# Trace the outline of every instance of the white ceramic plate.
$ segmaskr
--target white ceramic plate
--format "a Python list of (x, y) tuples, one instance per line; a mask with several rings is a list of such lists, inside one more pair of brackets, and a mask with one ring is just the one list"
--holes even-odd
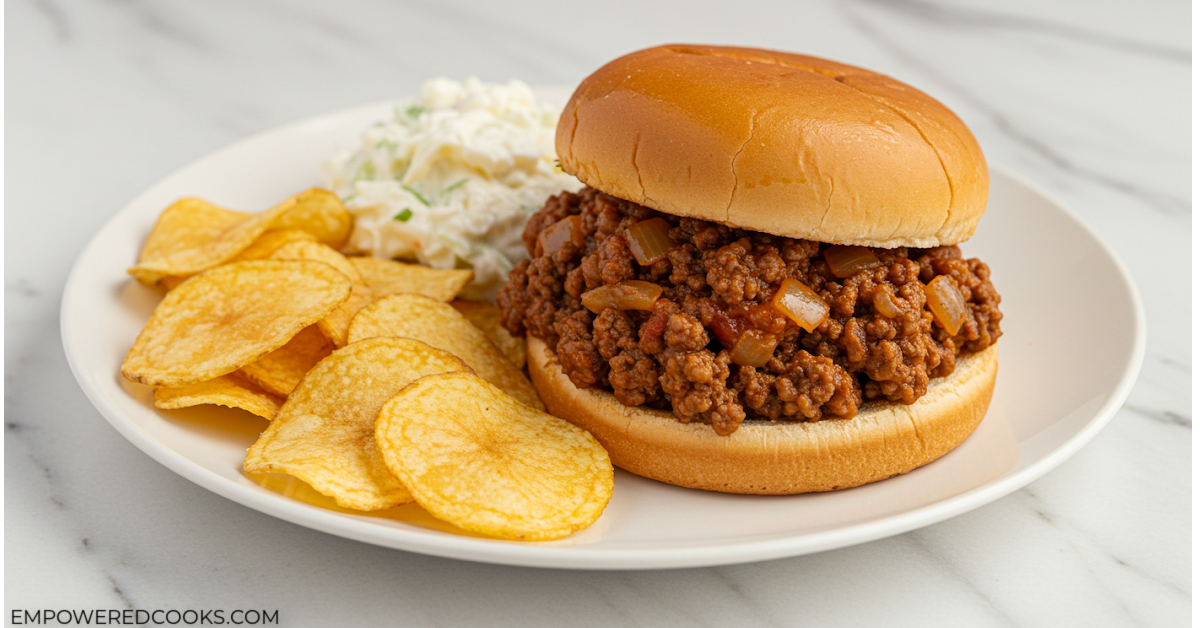
[(157, 183), (116, 215), (81, 253), (67, 282), (61, 314), (64, 345), (73, 372), (90, 400), (118, 431), (148, 455), (184, 477), (220, 495), (273, 516), (328, 533), (393, 548), (476, 561), (562, 568), (637, 569), (729, 564), (804, 554), (870, 541), (937, 522), (993, 501), (1035, 480), (1078, 450), (1104, 426), (1129, 393), (1141, 363), (1145, 337), (1142, 309), (1132, 281), (1112, 253), (1085, 225), (1049, 198), (1003, 170), (993, 170), (990, 207), (965, 251), (988, 262), (1004, 302), (999, 376), (991, 409), (977, 431), (948, 456), (908, 474), (851, 490), (785, 497), (735, 496), (671, 487), (618, 471), (614, 497), (601, 518), (589, 528), (561, 541), (525, 544), (457, 534), (411, 505), (371, 516), (320, 507), (284, 494), (304, 496), (296, 485), (272, 489), (254, 481), (241, 471), (243, 456), (266, 423), (241, 411), (216, 408), (163, 412), (152, 408), (150, 389), (123, 381), (118, 366), (160, 297), (124, 274), (161, 209), (180, 196), (197, 195), (231, 208), (258, 210), (317, 183), (318, 165), (337, 148), (353, 146), (362, 127), (389, 114), (389, 104), (346, 110), (266, 132), (205, 157)]

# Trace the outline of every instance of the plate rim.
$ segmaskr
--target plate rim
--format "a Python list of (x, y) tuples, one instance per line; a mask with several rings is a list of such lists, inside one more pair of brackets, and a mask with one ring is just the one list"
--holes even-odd
[(989, 170), (1046, 200), (1086, 234), (1113, 264), (1129, 297), (1134, 319), (1134, 335), (1129, 358), (1115, 388), (1084, 426), (1046, 455), (1017, 472), (1009, 474), (933, 504), (855, 524), (761, 540), (735, 541), (715, 545), (650, 549), (544, 545), (449, 535), (432, 530), (414, 531), (388, 527), (319, 508), (277, 494), (265, 499), (262, 489), (228, 479), (165, 446), (140, 429), (112, 405), (88, 373), (77, 350), (70, 323), (82, 271), (82, 261), (89, 258), (110, 230), (116, 230), (122, 217), (179, 174), (273, 136), (299, 132), (304, 127), (362, 114), (396, 104), (394, 99), (339, 109), (261, 131), (194, 159), (156, 181), (114, 213), (81, 250), (70, 268), (59, 310), (61, 339), (71, 372), (91, 403), (117, 432), (151, 458), (186, 479), (222, 497), (271, 516), (321, 532), (389, 548), (463, 560), (519, 566), (572, 569), (662, 569), (736, 564), (807, 554), (869, 542), (949, 519), (1008, 495), (1048, 473), (1086, 445), (1109, 422), (1130, 395), (1144, 360), (1146, 347), (1146, 323), (1144, 305), (1129, 270), (1100, 234), (1051, 194), (1019, 174), (996, 164), (989, 164)]

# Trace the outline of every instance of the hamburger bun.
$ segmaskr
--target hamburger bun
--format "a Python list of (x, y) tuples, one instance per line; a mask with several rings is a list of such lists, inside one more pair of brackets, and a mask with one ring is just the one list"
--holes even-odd
[(879, 247), (928, 247), (955, 244), (969, 239), (985, 208), (989, 178), (981, 149), (963, 122), (941, 103), (913, 87), (872, 71), (817, 58), (781, 52), (729, 47), (670, 45), (638, 51), (610, 62), (582, 82), (564, 109), (557, 131), (556, 146), (562, 168), (594, 189), (665, 212), (783, 236), (830, 243)]
[(833, 490), (852, 487), (905, 473), (941, 457), (966, 439), (984, 417), (992, 395), (997, 368), (997, 344), (979, 353), (959, 355), (954, 373), (931, 381), (927, 393), (911, 405), (880, 402), (865, 403), (854, 418), (803, 422), (747, 420), (731, 436), (718, 436), (707, 423), (680, 423), (671, 412), (622, 405), (612, 393), (596, 389), (578, 389), (562, 371), (554, 355), (542, 341), (530, 336), (527, 340), (529, 374), (550, 413), (566, 419), (593, 434), (608, 451), (614, 465), (638, 475), (676, 485), (713, 491), (756, 494), (787, 494)]

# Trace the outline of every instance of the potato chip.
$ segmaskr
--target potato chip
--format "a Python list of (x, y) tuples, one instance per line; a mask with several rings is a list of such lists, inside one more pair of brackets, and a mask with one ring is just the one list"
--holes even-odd
[(309, 370), (333, 351), (333, 345), (316, 326), (310, 326), (305, 328), (283, 346), (255, 361), (242, 367), (238, 372), (268, 392), (284, 397), (290, 394)]
[(508, 539), (535, 541), (560, 538), (594, 523), (610, 500), (614, 484), (613, 469), (607, 452), (589, 433), (567, 422), (517, 402), (502, 391), (470, 373), (451, 373), (420, 378), (386, 403), (380, 411), (376, 427), (376, 440), (387, 467), (409, 490), (419, 504), (434, 516), (468, 530)]
[(259, 259), (269, 259), (272, 253), (279, 248), (289, 243), (299, 241), (318, 242), (316, 236), (299, 229), (287, 229), (278, 231), (267, 231), (257, 238), (250, 246), (239, 253), (230, 261), (243, 261)]
[[(311, 242), (317, 242), (316, 237), (307, 232), (296, 229), (289, 229), (281, 231), (267, 231), (260, 236), (247, 248), (243, 250), (225, 263), (269, 258), (271, 253), (280, 247), (291, 242), (301, 240)], [(185, 275), (164, 275), (157, 281), (157, 285), (169, 291), (196, 273)]]
[(236, 370), (281, 347), (301, 330), (323, 318), (350, 295), (350, 282), (343, 274), (323, 262), (263, 260), (242, 262), (218, 267), (195, 276), (168, 293), (156, 308), (124, 360), (121, 372), (129, 380), (153, 386), (178, 386), (212, 379)]
[(151, 264), (158, 260), (167, 259), (177, 251), (199, 250), (218, 240), (225, 231), (250, 218), (252, 214), (225, 209), (198, 198), (184, 198), (167, 207), (160, 215), (149, 235), (139, 255), (139, 266), (130, 270), (140, 282), (150, 286), (159, 285), (162, 279), (171, 274), (146, 270), (134, 271), (143, 264)]
[(540, 410), (545, 408), (532, 385), (520, 369), (513, 365), (487, 336), (450, 305), (420, 294), (402, 293), (383, 298), (360, 310), (351, 322), (349, 334), (350, 343), (370, 337), (390, 336), (414, 338), (458, 356), (482, 378), (494, 384), (523, 403)]
[(485, 334), (518, 369), (523, 369), (526, 362), (526, 348), (524, 338), (512, 336), (501, 323), (499, 308), (492, 304), (483, 302), (460, 300), (456, 299), (450, 303), (456, 309)]
[[(312, 189), (292, 197), (262, 213), (250, 215), (220, 209), (197, 199), (186, 199), (164, 211), (142, 250), (137, 264), (128, 271), (146, 285), (155, 285), (165, 276), (189, 276), (228, 261), (252, 244), (260, 235), (269, 230), (301, 229), (315, 235), (318, 240), (337, 248), (343, 247), (353, 225), (353, 218), (333, 193), (326, 190)], [(234, 223), (234, 214), (241, 214), (242, 219)], [(165, 222), (163, 218), (170, 211), (173, 217)]]
[(166, 275), (159, 278), (157, 282), (157, 286), (168, 291), (172, 290), (194, 275), (181, 276), (171, 275)]
[(434, 269), (418, 265), (399, 262), (394, 260), (369, 257), (350, 257), (351, 261), (359, 271), (364, 280), (371, 289), (375, 299), (403, 292), (411, 292), (425, 295), (443, 302), (451, 301), (473, 278), (473, 272), (469, 270), (448, 270)]
[(138, 264), (128, 271), (144, 283), (149, 278), (157, 279), (164, 276), (188, 276), (216, 266), (229, 260), (242, 250), (248, 247), (271, 226), (271, 222), (278, 213), (277, 208), (260, 214), (253, 215), (204, 240), (199, 240), (193, 231), (186, 237), (177, 237), (178, 245), (155, 256), (140, 255)]
[(421, 376), (467, 369), (460, 359), (415, 340), (395, 338), (373, 338), (338, 349), (315, 366), (291, 394), (271, 424), (250, 449), (244, 463), (247, 473), (285, 473), (301, 479), (323, 494), (333, 497), (341, 507), (363, 510), (381, 509), (412, 502), (412, 498), (406, 488), (387, 470), (375, 441), (375, 424), (380, 408), (401, 389)]
[(260, 417), (270, 420), (275, 416), (283, 402), (280, 398), (270, 394), (256, 385), (239, 377), (235, 374), (220, 376), (211, 380), (175, 387), (159, 387), (154, 389), (154, 406), (161, 409), (177, 409), (207, 404), (243, 409)]
[(316, 324), (335, 346), (339, 347), (347, 345), (347, 333), (351, 319), (360, 309), (371, 302), (372, 294), (353, 265), (339, 252), (321, 243), (302, 241), (295, 241), (281, 246), (271, 253), (272, 259), (306, 259), (327, 263), (347, 276), (351, 281), (352, 287), (350, 297), (327, 316)]
[(270, 225), (271, 230), (299, 229), (315, 236), (318, 241), (336, 250), (341, 250), (349, 240), (353, 227), (353, 217), (335, 193), (325, 189), (313, 188), (294, 196), (268, 211), (277, 213)]

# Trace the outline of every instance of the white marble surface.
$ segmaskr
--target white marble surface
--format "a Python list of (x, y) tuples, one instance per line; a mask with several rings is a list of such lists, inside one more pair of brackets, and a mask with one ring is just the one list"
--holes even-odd
[[(278, 609), (282, 625), (763, 625), (1176, 626), (1189, 624), (1191, 600), (1190, 115), (1191, 68), (1190, 5), (1180, 0), (1097, 2), (907, 0), (823, 2), (606, 2), (579, 9), (570, 3), (381, 2), (124, 2), (13, 0), (5, 4), (6, 71), (5, 320), (5, 622), (14, 608)], [(519, 78), (533, 84), (572, 84), (607, 60), (640, 47), (673, 41), (744, 44), (806, 52), (869, 67), (915, 84), (947, 103), (972, 127), (992, 162), (1008, 166), (1066, 203), (1113, 247), (1133, 274), (1147, 309), (1148, 347), (1144, 368), (1127, 403), (1100, 435), (1061, 467), (1008, 497), (956, 518), (899, 536), (820, 554), (735, 566), (654, 572), (573, 572), (476, 564), (377, 548), (284, 523), (211, 494), (160, 466), (123, 439), (91, 406), (72, 378), (59, 341), (58, 310), (64, 281), (77, 252), (117, 210), (160, 177), (213, 150), (259, 130), (345, 106), (411, 94), (427, 76)]]

